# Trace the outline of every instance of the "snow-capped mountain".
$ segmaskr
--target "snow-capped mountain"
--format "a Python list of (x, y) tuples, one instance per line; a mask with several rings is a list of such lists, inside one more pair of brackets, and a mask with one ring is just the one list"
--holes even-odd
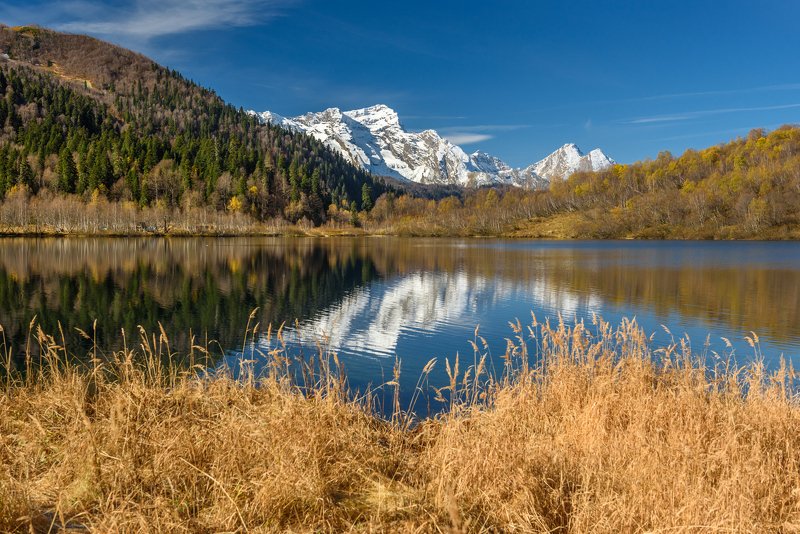
[(532, 188), (545, 188), (553, 177), (564, 177), (578, 170), (600, 170), (614, 163), (598, 148), (584, 156), (574, 144), (565, 145), (546, 158), (524, 169), (514, 169), (498, 158), (479, 151), (468, 155), (464, 150), (439, 135), (436, 131), (408, 132), (403, 128), (395, 111), (383, 104), (345, 112), (335, 108), (288, 118), (268, 111), (261, 113), (250, 112), (262, 120), (291, 130), (305, 132), (342, 153), (345, 158), (374, 174), (426, 184), (454, 184), (464, 186), (477, 186), (489, 184), (507, 184)]
[(566, 177), (577, 171), (599, 171), (612, 166), (615, 162), (611, 159), (600, 149), (595, 149), (585, 155), (580, 150), (574, 143), (567, 143), (545, 158), (525, 169), (525, 170), (540, 176), (551, 178), (556, 177)]

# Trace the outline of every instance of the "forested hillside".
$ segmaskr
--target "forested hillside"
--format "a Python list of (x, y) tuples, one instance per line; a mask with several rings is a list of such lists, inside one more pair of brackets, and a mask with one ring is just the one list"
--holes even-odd
[(303, 219), (319, 224), (326, 219), (331, 204), (351, 210), (368, 208), (385, 187), (312, 138), (260, 123), (257, 119), (223, 102), (214, 92), (203, 88), (140, 55), (86, 36), (61, 34), (36, 27), (0, 28), (0, 82), (0, 199), (21, 204), (43, 199), (48, 203), (102, 202), (121, 203), (130, 210), (151, 208), (179, 212), (202, 208), (230, 214), (248, 214), (257, 220), (280, 218), (293, 222)]

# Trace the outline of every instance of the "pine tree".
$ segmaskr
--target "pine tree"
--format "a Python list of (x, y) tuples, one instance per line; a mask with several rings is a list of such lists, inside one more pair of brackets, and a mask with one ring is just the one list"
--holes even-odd
[(311, 179), (311, 190), (312, 194), (317, 195), (320, 190), (320, 172), (319, 168), (315, 168), (312, 174)]
[(64, 147), (59, 154), (58, 173), (58, 187), (60, 191), (67, 193), (74, 193), (76, 190), (78, 178), (77, 168), (71, 152), (67, 147)]
[(372, 197), (372, 193), (371, 189), (367, 183), (362, 184), (361, 205), (361, 209), (364, 211), (368, 211), (372, 209), (373, 205)]
[(296, 159), (293, 159), (289, 167), (289, 179), (291, 190), (290, 197), (292, 202), (296, 202), (299, 201), (300, 185), (300, 181), (298, 165)]
[(35, 182), (34, 180), (35, 176), (33, 171), (30, 165), (25, 157), (21, 156), (18, 169), (18, 180), (16, 182), (29, 188), (29, 190), (34, 190)]

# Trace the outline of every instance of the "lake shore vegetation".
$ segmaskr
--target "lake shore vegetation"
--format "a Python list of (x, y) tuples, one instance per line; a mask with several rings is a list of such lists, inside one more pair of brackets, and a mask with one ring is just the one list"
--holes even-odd
[[(491, 373), (476, 332), (474, 358), (429, 362), (446, 369), (450, 383), (438, 390), (420, 389), (416, 404), (404, 411), (397, 400), (397, 376), (367, 392), (350, 391), (339, 359), (324, 349), (299, 368), (281, 342), (283, 332), (248, 325), (238, 377), (222, 367), (210, 372), (202, 364), (207, 348), (196, 347), (184, 355), (174, 354), (164, 331), (130, 336), (123, 350), (76, 355), (32, 323), (27, 353), (15, 358), (8, 346), (0, 345), (5, 368), (0, 385), (0, 531), (15, 532), (62, 530), (162, 532), (371, 531), (460, 532), (499, 531), (556, 532), (641, 532), (752, 531), (796, 532), (800, 527), (800, 417), (794, 368), (787, 364), (767, 373), (760, 357), (758, 336), (752, 334), (753, 363), (738, 367), (727, 355), (695, 354), (686, 338), (658, 348), (633, 321), (613, 327), (596, 317), (591, 323), (538, 322), (534, 316), (529, 324), (512, 323), (503, 368)], [(412, 411), (429, 397), (442, 411), (421, 420)], [(251, 341), (261, 335), (272, 339), (274, 349), (260, 355)], [(250, 360), (264, 359), (264, 372), (253, 374)], [(376, 401), (382, 391), (395, 400), (383, 405)]]

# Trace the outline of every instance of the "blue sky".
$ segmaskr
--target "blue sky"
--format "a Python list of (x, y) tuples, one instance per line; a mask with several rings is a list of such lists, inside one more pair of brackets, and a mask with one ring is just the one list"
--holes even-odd
[(90, 2), (85, 0), (0, 0), (0, 21), (10, 24), (35, 23), (61, 30), (91, 34), (142, 52), (210, 88), (237, 106), (290, 116), (334, 106), (349, 110), (382, 102), (396, 109), (408, 130), (436, 129), (469, 151), (482, 149), (516, 166), (528, 165), (566, 142), (575, 142), (585, 151), (599, 146), (621, 163), (654, 156), (662, 149), (678, 154), (689, 147), (700, 148), (742, 136), (753, 127), (773, 128), (786, 123), (800, 123), (800, 3), (792, 0), (659, 2), (642, 0), (609, 2), (457, 1), (352, 2), (325, 0), (147, 0)]

